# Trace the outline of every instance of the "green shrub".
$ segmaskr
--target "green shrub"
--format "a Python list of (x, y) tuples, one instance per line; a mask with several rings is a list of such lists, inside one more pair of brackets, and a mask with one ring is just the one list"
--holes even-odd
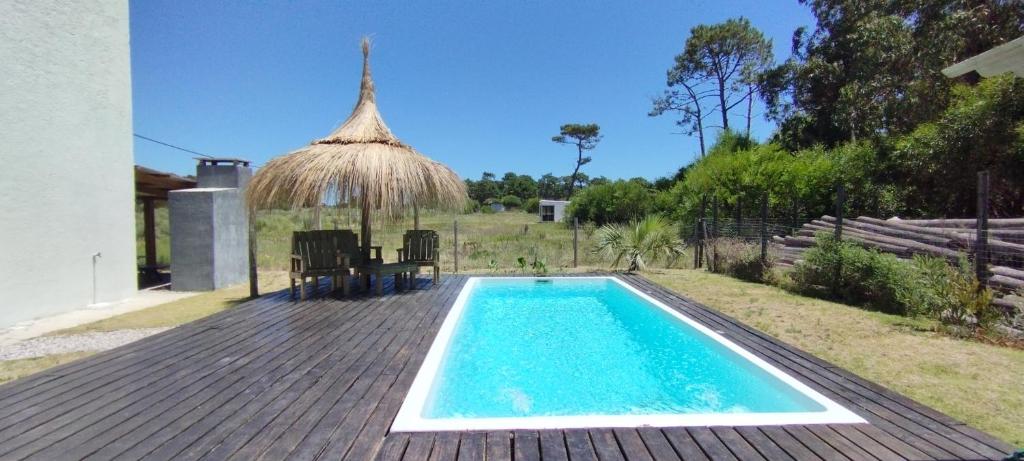
[(523, 206), (524, 210), (528, 213), (539, 213), (539, 198), (533, 197), (524, 201)]
[(910, 261), (901, 261), (894, 256), (863, 248), (848, 242), (837, 242), (829, 233), (818, 234), (816, 246), (804, 253), (804, 262), (796, 267), (791, 276), (796, 289), (807, 294), (837, 298), (848, 303), (867, 306), (884, 312), (909, 316), (928, 316), (958, 331), (969, 332), (989, 329), (1002, 318), (1001, 311), (991, 303), (993, 296), (990, 290), (981, 286), (966, 258), (962, 256), (957, 264), (950, 265), (944, 258), (916, 256)]
[(637, 181), (619, 181), (589, 186), (574, 194), (571, 201), (566, 210), (566, 217), (569, 223), (574, 216), (581, 222), (592, 221), (599, 225), (611, 223), (624, 223), (637, 218), (645, 216), (653, 210), (653, 203), (654, 191)]
[(961, 257), (956, 265), (951, 265), (941, 258), (917, 256), (912, 264), (919, 276), (915, 298), (919, 303), (916, 311), (927, 315), (954, 329), (964, 333), (980, 330), (988, 330), (1002, 319), (1002, 312), (992, 303), (993, 295), (990, 290), (981, 286), (974, 273), (972, 266), (966, 257)]
[(911, 302), (915, 289), (913, 267), (892, 255), (860, 247), (848, 242), (837, 242), (831, 234), (822, 233), (817, 236), (816, 246), (804, 252), (804, 262), (798, 265), (792, 274), (796, 288), (807, 294), (835, 298), (851, 304), (862, 305), (891, 314), (911, 315), (915, 313)]
[(763, 282), (767, 280), (768, 271), (772, 265), (771, 253), (768, 261), (761, 261), (760, 244), (748, 243), (738, 239), (718, 238), (710, 242), (709, 250), (712, 260), (709, 268), (714, 272), (729, 275), (744, 280), (756, 282)]
[(501, 204), (507, 209), (520, 208), (523, 204), (522, 199), (516, 196), (512, 195), (505, 195), (501, 200)]

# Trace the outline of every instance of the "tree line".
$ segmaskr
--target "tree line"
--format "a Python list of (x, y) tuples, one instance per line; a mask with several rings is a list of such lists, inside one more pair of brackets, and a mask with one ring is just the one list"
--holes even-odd
[[(569, 176), (546, 174), (538, 179), (509, 172), (500, 179), (487, 172), (477, 181), (467, 180), (470, 197), (477, 203), (545, 198), (572, 199), (569, 214), (598, 223), (621, 222), (652, 212), (678, 219), (691, 219), (712, 202), (747, 215), (759, 212), (761, 198), (768, 196), (772, 210), (808, 217), (829, 213), (837, 184), (846, 185), (848, 214), (911, 217), (961, 217), (974, 215), (977, 171), (991, 171), (992, 216), (1024, 216), (1024, 83), (1011, 75), (984, 79), (975, 74), (952, 80), (940, 74), (943, 68), (1024, 34), (1024, 9), (1016, 0), (800, 0), (816, 18), (815, 28), (799, 28), (793, 33), (789, 57), (777, 63), (770, 40), (744, 17), (693, 27), (667, 71), (663, 93), (653, 99), (649, 116), (672, 116), (684, 133), (698, 138), (699, 151), (674, 175), (650, 181), (640, 178), (613, 181), (603, 177), (591, 178), (582, 171), (601, 138), (600, 127), (593, 123), (563, 124), (552, 142), (574, 147), (575, 167)], [(757, 106), (777, 128), (767, 140), (753, 140), (750, 130)]]
[[(983, 79), (974, 73), (958, 79), (947, 79), (940, 70), (1024, 34), (1024, 10), (1018, 0), (803, 0), (818, 21), (814, 29), (800, 28), (793, 32), (790, 57), (775, 63), (771, 42), (744, 17), (692, 28), (681, 50), (666, 73), (666, 90), (652, 101), (651, 116), (674, 116), (678, 126), (699, 139), (700, 149), (685, 176), (663, 197), (649, 190), (648, 207), (679, 218), (694, 216), (712, 200), (755, 213), (766, 193), (774, 209), (790, 211), (795, 206), (804, 217), (828, 213), (837, 183), (847, 186), (849, 212), (883, 216), (965, 217), (974, 215), (977, 171), (990, 170), (994, 216), (1024, 216), (1024, 84), (1012, 75)], [(776, 122), (777, 130), (764, 143), (751, 139), (749, 129), (754, 103), (764, 105), (766, 119)], [(590, 209), (577, 212), (593, 215)]]

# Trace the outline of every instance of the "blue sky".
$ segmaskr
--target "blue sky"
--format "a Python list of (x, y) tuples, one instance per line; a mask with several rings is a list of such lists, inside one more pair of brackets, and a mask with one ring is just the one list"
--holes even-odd
[[(133, 0), (130, 5), (134, 132), (211, 155), (248, 158), (258, 165), (326, 134), (346, 119), (357, 97), (361, 62), (359, 39), (368, 34), (374, 43), (371, 59), (381, 112), (395, 135), (423, 153), (454, 168), (462, 177), (478, 178), (482, 172), (570, 175), (575, 160), (573, 148), (549, 141), (563, 122), (600, 123), (604, 137), (583, 172), (615, 178), (663, 176), (692, 161), (699, 150), (697, 139), (677, 134), (671, 116), (649, 118), (650, 98), (664, 90), (665, 72), (681, 49), (691, 26), (745, 16), (774, 42), (777, 61), (788, 57), (791, 34), (797, 26), (815, 24), (809, 10), (793, 0), (661, 1), (487, 1), (260, 2), (188, 0)], [(189, 154), (136, 139), (135, 156), (137, 164), (184, 175), (195, 171)], [(759, 139), (770, 135), (774, 127), (758, 117), (753, 132)]]

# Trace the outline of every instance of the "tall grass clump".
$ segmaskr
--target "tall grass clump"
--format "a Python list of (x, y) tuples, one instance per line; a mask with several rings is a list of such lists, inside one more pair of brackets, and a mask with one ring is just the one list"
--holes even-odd
[(710, 242), (709, 246), (711, 261), (708, 268), (713, 272), (724, 274), (744, 280), (755, 282), (766, 282), (769, 277), (769, 273), (773, 263), (773, 258), (770, 252), (767, 261), (762, 261), (760, 248), (759, 244), (745, 242), (739, 239), (725, 238), (716, 238)]
[(627, 271), (645, 270), (653, 261), (664, 258), (669, 264), (683, 252), (684, 244), (678, 237), (677, 229), (661, 217), (656, 215), (651, 215), (631, 221), (627, 224), (606, 224), (596, 231), (594, 249), (595, 253), (602, 253), (613, 260), (611, 267), (617, 267), (624, 259), (627, 264)]

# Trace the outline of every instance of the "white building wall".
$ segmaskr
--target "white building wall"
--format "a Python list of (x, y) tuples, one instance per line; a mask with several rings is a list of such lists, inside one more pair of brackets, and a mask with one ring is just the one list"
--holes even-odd
[(61, 1), (57, 0), (4, 0), (0, 2), (0, 226), (0, 327), (89, 305), (121, 300), (136, 293), (136, 266), (128, 0)]
[(553, 208), (553, 216), (554, 214), (553, 222), (562, 222), (565, 218), (565, 209), (570, 202), (569, 201), (555, 200), (539, 200), (539, 207), (538, 216), (543, 223), (544, 219), (544, 207), (549, 206)]

